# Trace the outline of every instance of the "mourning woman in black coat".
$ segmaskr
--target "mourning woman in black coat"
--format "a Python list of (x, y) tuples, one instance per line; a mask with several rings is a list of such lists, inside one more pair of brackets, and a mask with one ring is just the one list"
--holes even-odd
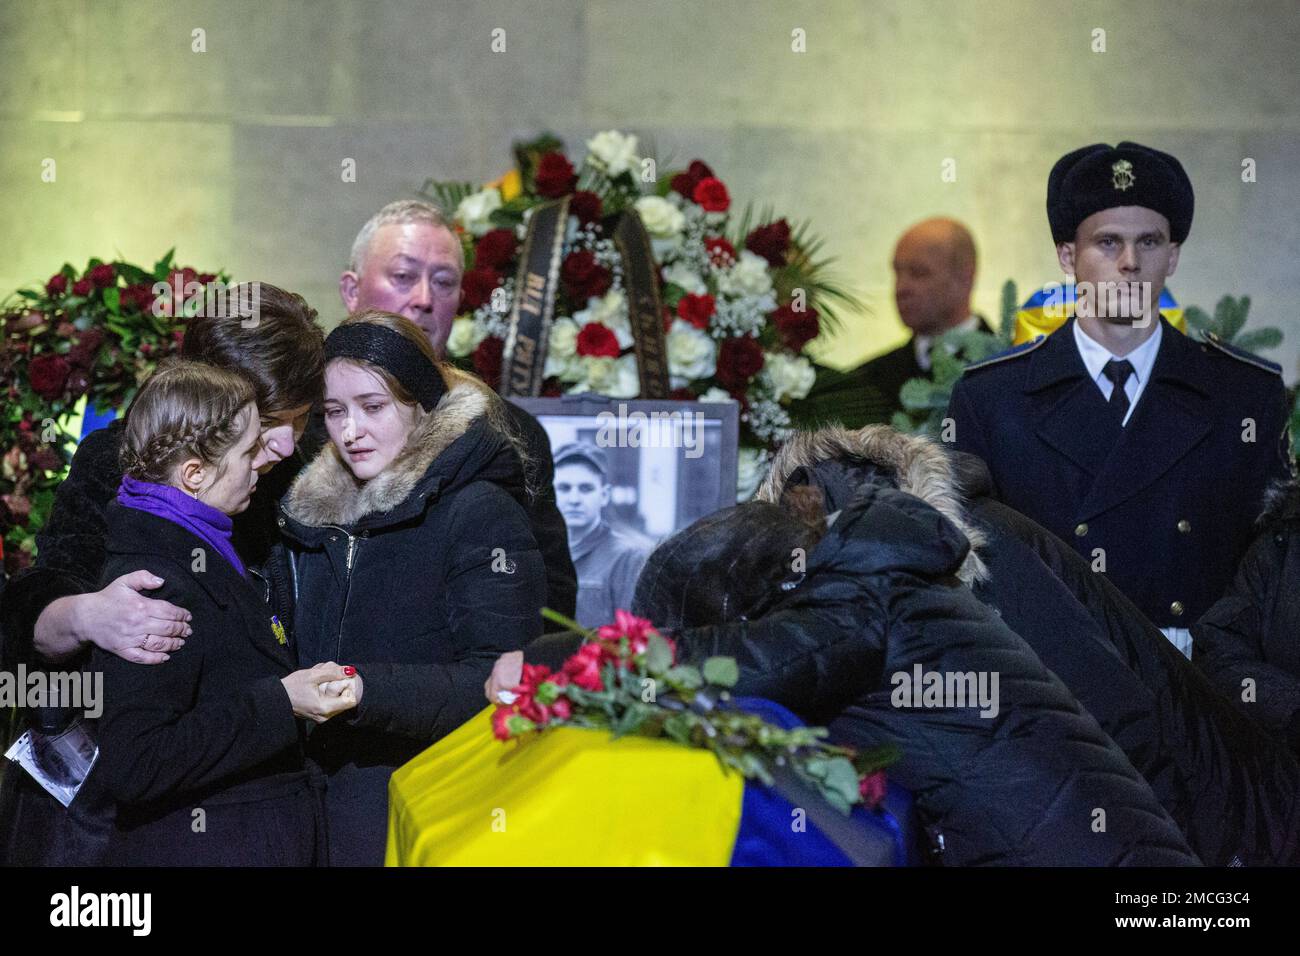
[[(1048, 531), (993, 498), (987, 469), (977, 456), (946, 452), (938, 443), (881, 425), (855, 430), (833, 427), (795, 434), (776, 455), (756, 497), (778, 504), (794, 489), (815, 490), (827, 511), (839, 509), (867, 485), (895, 487), (924, 499), (958, 525), (974, 547), (961, 577), (977, 597), (996, 611), (1065, 685), (1122, 749), (1149, 784), (1203, 862), (1210, 865), (1293, 865), (1300, 861), (1300, 766), (1288, 749), (1230, 703), (1099, 570)], [(1286, 602), (1260, 602), (1264, 607), (1284, 607)], [(1265, 667), (1254, 668), (1264, 686)], [(1233, 620), (1226, 607), (1220, 620)]]
[(325, 421), (331, 440), (297, 478), (283, 502), (281, 519), (294, 591), (295, 634), (301, 666), (344, 658), (357, 668), (355, 712), (314, 730), (309, 752), (328, 774), (327, 803), (332, 865), (379, 865), (383, 863), (387, 826), (387, 787), (392, 771), (482, 709), (482, 685), (499, 653), (519, 648), (541, 634), (547, 576), (530, 526), (521, 450), (505, 417), (504, 402), (478, 380), (438, 362), (424, 334), (405, 317), (369, 310), (348, 318), (326, 339)]
[(264, 602), (233, 545), (231, 516), (246, 509), (258, 480), (259, 418), (252, 385), (238, 373), (181, 361), (162, 368), (143, 386), (128, 415), (121, 448), (125, 473), (115, 501), (108, 508), (107, 558), (102, 581), (142, 568), (163, 582), (157, 594), (192, 614), (192, 635), (160, 664), (134, 663), (97, 647), (91, 665), (105, 674), (104, 711), (99, 727), (99, 782), (118, 805), (108, 862), (129, 865), (310, 865), (324, 861), (326, 841), (318, 775), (306, 763), (298, 716), (324, 719), (356, 705), (349, 670), (332, 663), (296, 671), (283, 627)]

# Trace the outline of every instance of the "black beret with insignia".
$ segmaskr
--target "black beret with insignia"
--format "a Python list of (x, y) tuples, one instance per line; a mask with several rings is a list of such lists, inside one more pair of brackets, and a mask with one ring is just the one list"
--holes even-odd
[(1057, 161), (1050, 174), (1047, 192), (1047, 211), (1054, 242), (1073, 242), (1078, 225), (1090, 215), (1106, 209), (1122, 206), (1141, 206), (1160, 213), (1169, 221), (1172, 242), (1182, 243), (1188, 235), (1193, 218), (1194, 198), (1191, 182), (1178, 160), (1171, 155), (1130, 142), (1122, 142), (1116, 147), (1098, 143), (1073, 151)]

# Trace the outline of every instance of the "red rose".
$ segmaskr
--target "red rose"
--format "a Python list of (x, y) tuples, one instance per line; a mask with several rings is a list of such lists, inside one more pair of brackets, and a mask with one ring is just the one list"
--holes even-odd
[(487, 336), (474, 351), (472, 359), (475, 371), (484, 382), (494, 389), (499, 385), (502, 367), (504, 340), (497, 336)]
[(551, 704), (550, 708), (551, 716), (558, 720), (568, 720), (571, 716), (572, 710), (570, 701), (565, 697), (559, 697)]
[(860, 781), (859, 791), (865, 805), (870, 808), (876, 808), (884, 799), (887, 792), (887, 785), (885, 773), (880, 770), (862, 777)]
[(144, 313), (149, 312), (155, 299), (151, 286), (146, 284), (138, 284), (125, 287), (120, 294), (120, 301), (123, 308), (133, 307)]
[(461, 290), (462, 298), (462, 308), (466, 311), (473, 310), (490, 303), (493, 291), (501, 285), (502, 277), (495, 269), (486, 267), (477, 267), (466, 272), (463, 278)]
[(687, 387), (670, 390), (669, 400), (684, 401), (697, 401), (697, 395)]
[(698, 180), (686, 172), (674, 175), (670, 182), (670, 188), (684, 197), (688, 199), (692, 198)]
[(621, 350), (615, 333), (607, 327), (599, 323), (592, 322), (585, 324), (578, 334), (576, 342), (577, 353), (582, 356), (618, 358)]
[(92, 286), (90, 279), (86, 278), (82, 278), (75, 283), (72, 288), (73, 294), (77, 296), (86, 296), (90, 293)]
[(71, 369), (70, 365), (62, 356), (45, 354), (32, 359), (28, 366), (29, 379), (32, 390), (41, 397), (50, 401), (57, 399), (63, 394)]
[(715, 313), (715, 300), (713, 296), (707, 294), (699, 295), (688, 293), (679, 300), (676, 311), (678, 316), (698, 329), (703, 330), (707, 329), (709, 318)]
[(512, 707), (503, 705), (496, 708), (493, 713), (491, 719), (493, 734), (499, 740), (505, 741), (512, 737), (507, 722), (514, 712)]
[(719, 349), (716, 376), (727, 390), (743, 388), (754, 375), (758, 374), (764, 364), (764, 355), (761, 347), (755, 339), (745, 336), (724, 339)]
[(724, 212), (729, 208), (730, 198), (727, 190), (722, 181), (712, 177), (708, 177), (699, 181), (696, 185), (691, 198), (708, 212)]
[(801, 352), (805, 345), (820, 334), (819, 315), (815, 309), (809, 308), (798, 312), (789, 305), (783, 305), (769, 315), (773, 322), (786, 347), (796, 353)]
[(711, 263), (716, 267), (724, 268), (735, 262), (737, 258), (736, 250), (724, 237), (704, 239), (704, 244)]
[(541, 155), (535, 174), (535, 188), (539, 195), (548, 198), (559, 198), (573, 191), (577, 178), (573, 167), (566, 157), (557, 152), (549, 152)]
[(579, 250), (568, 254), (561, 267), (561, 281), (566, 294), (572, 303), (584, 306), (589, 298), (603, 296), (612, 285), (612, 277), (608, 270), (599, 264), (591, 251)]
[(556, 398), (561, 397), (564, 393), (562, 384), (557, 377), (552, 376), (545, 379), (541, 390), (540, 397), (551, 398)]
[(71, 364), (82, 368), (89, 368), (93, 365), (105, 337), (100, 331), (92, 329), (79, 334), (77, 342), (69, 352), (67, 357)]
[(501, 228), (489, 231), (479, 240), (475, 250), (475, 267), (499, 270), (514, 260), (517, 244), (513, 230)]
[(197, 275), (197, 281), (205, 285), (213, 282), (217, 278), (215, 274), (206, 273)]
[(573, 193), (569, 205), (569, 211), (583, 224), (598, 222), (603, 216), (603, 203), (600, 197), (594, 193), (587, 191), (578, 191)]
[(516, 707), (521, 715), (539, 726), (543, 726), (549, 722), (550, 716), (549, 708), (532, 698), (528, 698), (516, 703)]
[(708, 165), (697, 159), (691, 162), (687, 170), (674, 176), (670, 183), (671, 189), (688, 199), (693, 199), (696, 186), (703, 180), (714, 176), (713, 172)]
[(89, 273), (89, 277), (95, 288), (102, 289), (107, 287), (113, 284), (116, 277), (112, 264), (101, 264), (94, 267)]
[(48, 295), (53, 296), (61, 295), (65, 293), (67, 286), (67, 277), (61, 273), (57, 273), (48, 280), (45, 286), (45, 289)]
[(713, 170), (701, 160), (696, 159), (691, 162), (688, 167), (688, 173), (698, 181), (708, 178), (713, 178), (714, 174)]
[(780, 267), (786, 264), (786, 255), (791, 237), (791, 231), (788, 223), (784, 218), (772, 223), (757, 227), (746, 237), (745, 244), (746, 248), (765, 259), (772, 267)]
[(592, 642), (584, 645), (566, 661), (561, 672), (566, 674), (574, 686), (591, 691), (605, 690), (601, 676), (601, 667), (605, 659), (605, 653), (599, 644)]

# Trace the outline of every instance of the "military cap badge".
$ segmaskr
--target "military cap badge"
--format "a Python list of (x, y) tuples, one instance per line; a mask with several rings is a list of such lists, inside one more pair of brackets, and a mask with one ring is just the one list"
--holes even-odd
[(1126, 160), (1118, 160), (1112, 166), (1112, 182), (1115, 189), (1122, 192), (1132, 187), (1136, 181), (1131, 161)]

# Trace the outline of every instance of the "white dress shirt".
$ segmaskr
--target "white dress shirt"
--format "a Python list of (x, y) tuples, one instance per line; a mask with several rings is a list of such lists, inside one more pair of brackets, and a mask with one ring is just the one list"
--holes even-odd
[(1105, 399), (1109, 401), (1114, 388), (1112, 381), (1105, 375), (1103, 369), (1110, 360), (1126, 360), (1134, 367), (1125, 384), (1125, 390), (1129, 400), (1129, 407), (1122, 424), (1126, 426), (1150, 377), (1163, 334), (1161, 325), (1157, 322), (1155, 332), (1140, 346), (1124, 356), (1115, 356), (1084, 332), (1077, 319), (1073, 325), (1073, 332), (1079, 353), (1089, 374), (1101, 391)]
[[(940, 336), (918, 335), (913, 336), (913, 347), (917, 362), (921, 369), (925, 372), (929, 372), (932, 364), (930, 354), (933, 344)], [(977, 330), (980, 326), (978, 316), (972, 314), (965, 320), (942, 334), (955, 330), (968, 331)]]

